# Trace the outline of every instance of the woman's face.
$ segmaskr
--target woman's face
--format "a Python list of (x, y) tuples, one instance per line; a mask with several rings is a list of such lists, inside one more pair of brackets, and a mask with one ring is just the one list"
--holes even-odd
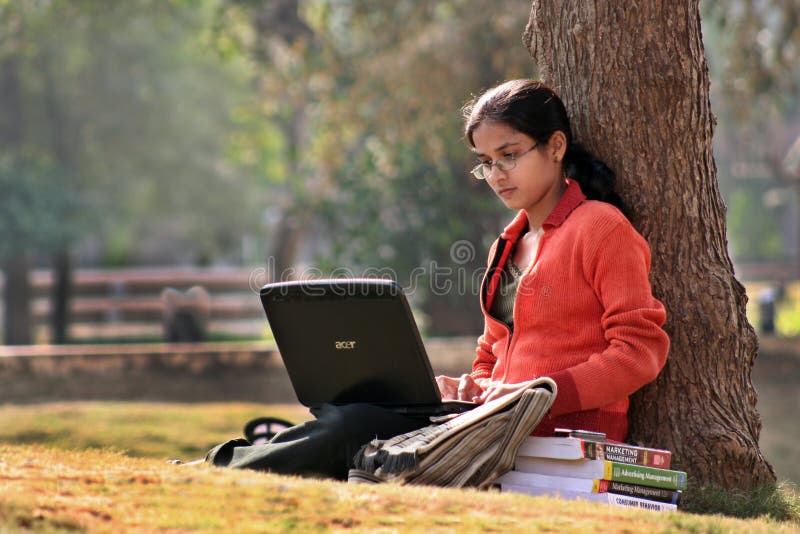
[(480, 161), (486, 163), (492, 163), (510, 155), (514, 155), (514, 167), (504, 171), (494, 164), (486, 181), (508, 208), (525, 210), (535, 217), (533, 222), (541, 224), (560, 198), (564, 183), (562, 165), (563, 156), (566, 149), (566, 138), (562, 132), (556, 132), (547, 143), (539, 144), (527, 135), (516, 130), (505, 123), (495, 122), (483, 122), (473, 132), (474, 149)]

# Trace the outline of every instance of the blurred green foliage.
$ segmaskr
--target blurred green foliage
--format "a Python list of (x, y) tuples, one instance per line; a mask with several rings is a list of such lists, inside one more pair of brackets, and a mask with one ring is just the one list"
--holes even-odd
[[(444, 0), (439, 2), (282, 0), (274, 2), (228, 1), (220, 29), (228, 42), (240, 42), (260, 66), (258, 84), (272, 119), (284, 133), (286, 168), (292, 178), (274, 195), (282, 221), (276, 225), (281, 240), (270, 251), (277, 259), (278, 275), (296, 247), (291, 242), (313, 239), (322, 244), (315, 249), (313, 264), (328, 273), (341, 266), (357, 276), (373, 268), (390, 270), (401, 283), (409, 284), (422, 301), (436, 333), (474, 332), (479, 322), (474, 274), (485, 265), (485, 251), (510, 216), (482, 183), (472, 180), (468, 173), (474, 159), (461, 136), (461, 107), (471, 95), (508, 78), (534, 76), (534, 65), (520, 41), (530, 8), (528, 0), (502, 0), (494, 3), (489, 17), (484, 3), (474, 0)], [(444, 297), (430, 291), (433, 271), (451, 273), (449, 283), (456, 284), (457, 269), (469, 280), (469, 285)], [(451, 246), (460, 239), (470, 242), (473, 252), (466, 263), (451, 257)], [(229, 22), (253, 20), (251, 27)], [(268, 107), (276, 102), (287, 102), (287, 107)]]
[[(19, 242), (41, 251), (63, 244), (93, 241), (103, 249), (101, 260), (114, 265), (135, 262), (142, 249), (162, 241), (196, 262), (235, 257), (243, 235), (261, 233), (261, 208), (273, 205), (278, 220), (294, 218), (298, 240), (324, 229), (321, 263), (333, 265), (389, 266), (406, 273), (432, 259), (447, 263), (450, 243), (467, 238), (481, 251), (507, 216), (481, 185), (469, 181), (470, 156), (461, 139), (459, 109), (469, 95), (506, 78), (534, 75), (533, 64), (519, 41), (529, 10), (529, 0), (497, 1), (489, 17), (477, 0), (412, 1), (318, 0), (204, 0), (163, 2), (135, 0), (126, 3), (21, 0), (0, 5), (0, 61), (4, 70), (3, 138), (15, 140), (2, 146), (4, 224)], [(704, 4), (706, 38), (715, 84), (715, 108), (724, 127), (718, 130), (718, 158), (732, 225), (752, 214), (758, 193), (735, 185), (725, 158), (743, 155), (761, 160), (766, 147), (751, 140), (779, 119), (796, 116), (799, 75), (792, 67), (798, 54), (798, 8), (791, 3), (729, 0)], [(761, 257), (748, 238), (733, 231), (734, 248)], [(35, 181), (39, 197), (34, 204), (26, 192)], [(764, 223), (772, 237), (780, 230)], [(763, 253), (774, 257), (773, 243)]]
[(744, 261), (773, 260), (787, 260), (787, 254), (776, 218), (764, 204), (759, 193), (762, 188), (755, 188), (751, 187), (734, 187), (729, 194), (728, 209), (728, 229), (731, 236), (731, 251), (734, 257)]
[[(43, 249), (55, 249), (59, 243), (74, 239), (89, 222), (83, 211), (85, 200), (71, 185), (72, 176), (64, 169), (41, 157), (21, 155), (0, 154), (0, 196), (4, 208), (0, 214), (0, 257), (10, 256), (20, 246), (32, 246)], [(28, 243), (21, 243), (23, 239)]]
[(15, 236), (11, 253), (26, 249), (39, 254), (92, 241), (103, 250), (98, 260), (116, 264), (134, 262), (142, 248), (156, 240), (166, 243), (161, 249), (184, 248), (190, 258), (211, 258), (237, 249), (241, 234), (258, 223), (260, 199), (252, 193), (263, 180), (228, 155), (236, 152), (236, 114), (249, 107), (251, 117), (259, 104), (248, 87), (251, 75), (244, 60), (220, 61), (204, 42), (204, 31), (216, 17), (210, 2), (158, 2), (142, 0), (121, 3), (23, 0), (0, 6), (0, 64), (5, 98), (0, 101), (0, 134), (5, 141), (0, 148), (3, 182), (3, 227)]
[[(535, 76), (534, 65), (520, 40), (530, 11), (530, 0), (495, 0), (490, 9), (480, 0), (269, 0), (134, 0), (113, 3), (102, 0), (20, 0), (0, 5), (0, 256), (32, 251), (44, 266), (48, 255), (65, 247), (79, 251), (79, 261), (102, 265), (256, 263), (274, 257), (277, 271), (308, 263), (328, 271), (344, 266), (357, 275), (369, 268), (391, 269), (402, 284), (424, 271), (414, 282), (437, 333), (473, 332), (480, 321), (475, 296), (486, 249), (510, 215), (468, 171), (474, 161), (461, 135), (460, 108), (471, 95), (508, 78)], [(798, 4), (779, 0), (703, 2), (705, 40), (711, 69), (713, 107), (719, 119), (715, 143), (720, 182), (729, 208), (730, 239), (734, 256), (756, 260), (786, 259), (792, 247), (773, 207), (762, 202), (769, 189), (797, 184), (781, 164), (797, 130), (800, 39)], [(430, 294), (431, 277), (436, 268), (461, 272), (469, 284), (445, 297)], [(451, 257), (452, 245), (467, 241), (475, 252), (465, 261)]]
[(714, 144), (720, 186), (728, 206), (729, 239), (735, 260), (754, 261), (797, 260), (800, 251), (792, 237), (800, 226), (797, 208), (797, 196), (800, 185), (800, 169), (787, 167), (787, 154), (800, 135), (800, 68), (800, 3), (781, 0), (735, 0), (705, 1), (701, 2), (705, 45), (712, 79), (711, 93), (712, 107), (718, 119)]

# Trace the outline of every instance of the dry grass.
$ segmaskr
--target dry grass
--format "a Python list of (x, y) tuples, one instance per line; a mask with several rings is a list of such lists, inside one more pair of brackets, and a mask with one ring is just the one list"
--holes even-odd
[(0, 530), (121, 532), (140, 531), (324, 532), (328, 531), (385, 532), (455, 531), (464, 532), (687, 532), (796, 532), (796, 526), (764, 520), (742, 520), (680, 513), (662, 514), (608, 507), (600, 504), (572, 502), (516, 495), (423, 487), (351, 486), (341, 483), (293, 478), (254, 472), (218, 469), (207, 466), (170, 466), (159, 460), (134, 458), (115, 452), (97, 450), (69, 451), (39, 446), (0, 445)]
[(257, 472), (216, 469), (206, 465), (176, 466), (165, 463), (169, 457), (199, 458), (213, 445), (240, 434), (243, 422), (260, 415), (278, 416), (298, 422), (310, 416), (298, 405), (265, 406), (253, 404), (171, 404), (114, 402), (110, 403), (63, 403), (22, 406), (0, 406), (0, 533), (22, 531), (59, 532), (160, 532), (230, 531), (241, 532), (327, 531), (386, 532), (428, 531), (491, 532), (688, 532), (797, 532), (798, 523), (779, 523), (768, 519), (746, 520), (683, 513), (665, 514), (614, 508), (594, 503), (573, 502), (506, 494), (433, 488), (385, 486), (350, 486), (341, 483), (276, 476)]

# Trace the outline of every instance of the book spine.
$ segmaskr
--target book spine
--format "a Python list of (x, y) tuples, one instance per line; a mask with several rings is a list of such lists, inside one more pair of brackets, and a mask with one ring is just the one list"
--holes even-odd
[(665, 450), (653, 449), (622, 444), (618, 444), (606, 443), (583, 440), (582, 443), (583, 457), (589, 459), (596, 459), (628, 464), (654, 467), (662, 469), (669, 469), (671, 461), (671, 453)]
[(686, 473), (681, 471), (677, 471), (605, 461), (603, 467), (603, 478), (607, 480), (652, 487), (676, 490), (684, 489), (686, 484)]
[(592, 491), (593, 480), (577, 478), (553, 476), (522, 472), (513, 470), (502, 475), (496, 479), (496, 483), (524, 486), (556, 489), (561, 490), (591, 493)]
[(648, 499), (677, 505), (682, 492), (675, 490), (671, 490), (613, 481), (603, 480), (594, 480), (593, 491), (600, 493), (604, 492)]
[(677, 505), (668, 503), (652, 501), (652, 500), (609, 493), (609, 504), (614, 505), (634, 508), (659, 512), (668, 512), (677, 510)]

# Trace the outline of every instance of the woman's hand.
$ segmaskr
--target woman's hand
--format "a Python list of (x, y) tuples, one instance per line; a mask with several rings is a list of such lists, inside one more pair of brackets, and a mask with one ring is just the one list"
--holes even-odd
[(481, 402), (477, 401), (484, 392), (480, 385), (468, 374), (464, 374), (457, 378), (443, 375), (436, 376), (436, 381), (442, 396), (442, 400), (456, 400), (474, 402)]
[(498, 382), (493, 382), (487, 379), (481, 379), (479, 382), (473, 379), (471, 375), (465, 374), (458, 378), (441, 375), (436, 377), (436, 381), (442, 395), (442, 400), (456, 400), (474, 402), (479, 404), (483, 404), (513, 393), (522, 388), (530, 386), (528, 382), (513, 384), (505, 384)]

